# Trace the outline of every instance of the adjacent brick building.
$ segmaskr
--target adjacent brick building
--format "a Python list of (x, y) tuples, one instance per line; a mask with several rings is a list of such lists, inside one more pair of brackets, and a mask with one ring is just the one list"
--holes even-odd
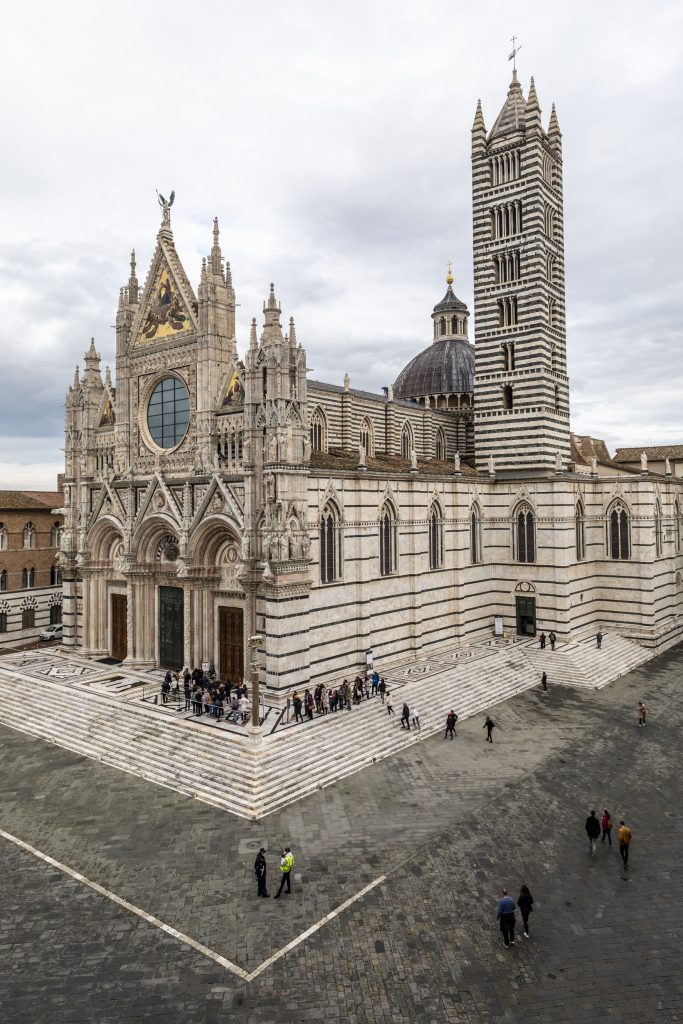
[(2, 490), (0, 494), (0, 648), (22, 643), (35, 638), (47, 624), (61, 622), (62, 608), (62, 582), (58, 556), (63, 520), (61, 513), (57, 511), (63, 504), (63, 491), (18, 491)]

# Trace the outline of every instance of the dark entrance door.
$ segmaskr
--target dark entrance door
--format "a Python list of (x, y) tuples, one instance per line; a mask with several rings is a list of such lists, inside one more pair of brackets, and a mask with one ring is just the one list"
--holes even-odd
[(526, 636), (536, 636), (536, 613), (535, 598), (526, 596), (516, 596), (517, 635)]
[(183, 588), (169, 587), (159, 587), (159, 661), (160, 667), (177, 670), (181, 669), (183, 665), (183, 638), (184, 628), (183, 605)]
[(243, 678), (244, 667), (243, 658), (243, 611), (239, 608), (233, 608), (219, 607), (219, 654), (220, 662), (218, 667), (221, 679), (234, 683)]
[(127, 657), (127, 596), (120, 594), (111, 594), (111, 658), (121, 661)]

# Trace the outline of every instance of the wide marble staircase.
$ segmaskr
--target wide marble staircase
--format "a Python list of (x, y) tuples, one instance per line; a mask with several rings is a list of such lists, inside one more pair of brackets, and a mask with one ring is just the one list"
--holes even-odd
[[(501, 702), (539, 684), (542, 671), (547, 671), (550, 685), (574, 685), (598, 688), (651, 657), (653, 653), (615, 634), (606, 634), (601, 652), (596, 651), (594, 639), (564, 645), (554, 652), (539, 650), (537, 643), (479, 644), (442, 651), (384, 671), (396, 714), (390, 717), (378, 696), (346, 710), (266, 734), (256, 741), (245, 733), (221, 731), (171, 714), (161, 707), (152, 707), (59, 678), (42, 679), (34, 690), (38, 696), (35, 705), (25, 699), (36, 680), (22, 677), (20, 669), (0, 657), (0, 723), (244, 817), (257, 819), (442, 730), (448, 710), (454, 709), (461, 720), (486, 711)], [(399, 721), (403, 703), (418, 707), (422, 729), (402, 730)]]

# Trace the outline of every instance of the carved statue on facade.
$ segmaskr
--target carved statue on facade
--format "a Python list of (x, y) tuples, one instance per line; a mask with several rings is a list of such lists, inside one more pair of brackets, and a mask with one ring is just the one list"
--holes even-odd
[(162, 211), (163, 225), (170, 225), (170, 209), (174, 203), (175, 193), (173, 189), (171, 192), (168, 200), (157, 191), (157, 198)]

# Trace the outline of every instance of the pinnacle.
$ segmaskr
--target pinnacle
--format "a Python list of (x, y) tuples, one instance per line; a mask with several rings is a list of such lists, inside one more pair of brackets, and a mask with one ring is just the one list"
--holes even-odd
[(482, 109), (481, 100), (478, 98), (477, 105), (473, 125), (473, 130), (481, 130), (485, 131), (485, 126)]
[(555, 103), (552, 104), (551, 112), (548, 129), (548, 135), (561, 135), (559, 124), (556, 112)]

